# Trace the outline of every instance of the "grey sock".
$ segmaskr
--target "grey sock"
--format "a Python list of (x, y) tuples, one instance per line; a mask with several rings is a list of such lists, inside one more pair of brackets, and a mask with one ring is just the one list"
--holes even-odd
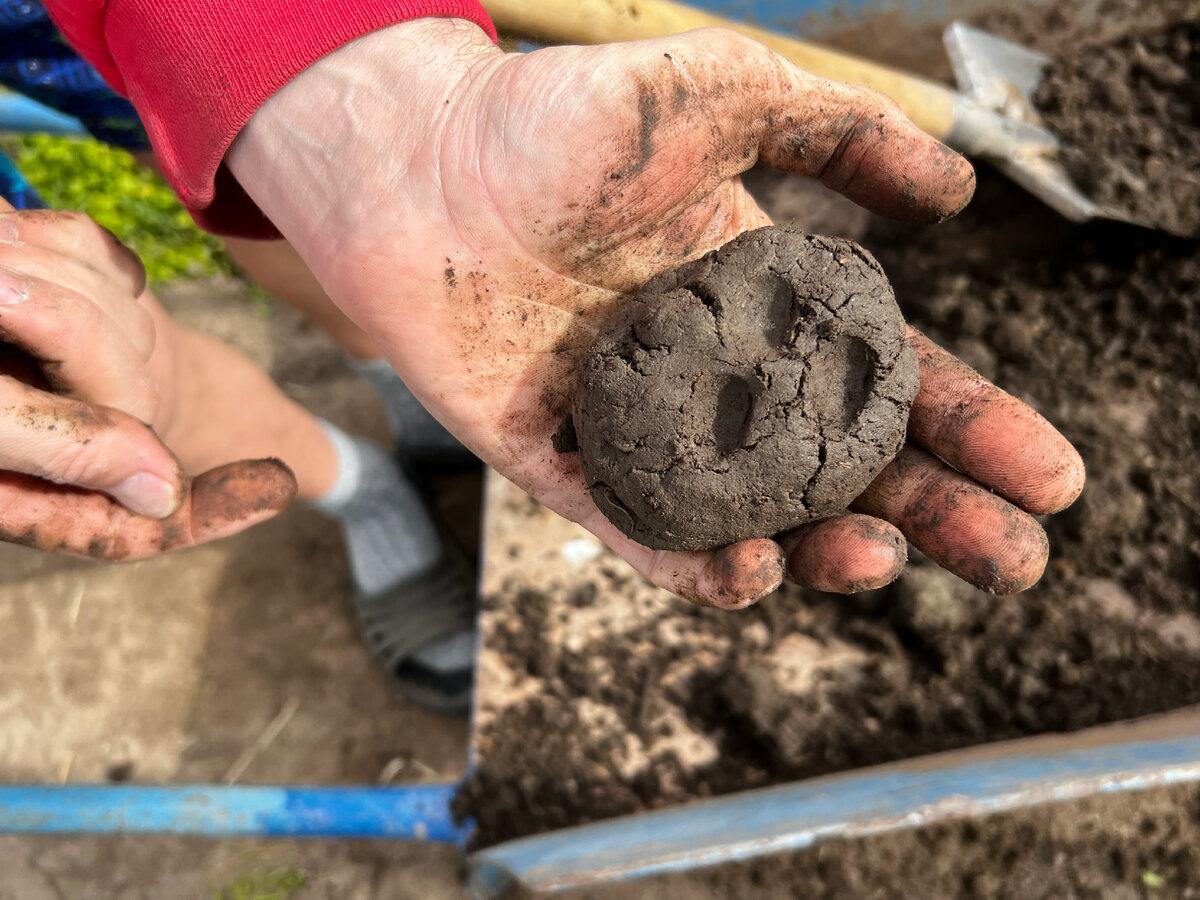
[[(328, 422), (321, 423), (336, 452), (338, 471), (333, 487), (312, 505), (339, 521), (344, 533), (352, 577), (359, 591), (373, 597), (429, 569), (441, 558), (443, 547), (441, 538), (415, 486), (406, 478), (394, 460), (373, 442), (349, 436)], [(473, 631), (468, 630), (438, 639), (412, 655), (429, 668), (448, 671), (469, 667), (474, 647)]]
[(350, 359), (351, 365), (373, 387), (384, 403), (389, 424), (399, 450), (418, 456), (439, 456), (447, 453), (464, 455), (470, 453), (419, 402), (386, 359), (368, 360)]
[(338, 470), (334, 485), (326, 495), (314, 502), (316, 508), (336, 518), (344, 530), (352, 576), (357, 587), (368, 595), (376, 595), (432, 566), (442, 553), (441, 540), (414, 485), (405, 478), (392, 458), (370, 441), (351, 437), (328, 423), (322, 424), (337, 454)]

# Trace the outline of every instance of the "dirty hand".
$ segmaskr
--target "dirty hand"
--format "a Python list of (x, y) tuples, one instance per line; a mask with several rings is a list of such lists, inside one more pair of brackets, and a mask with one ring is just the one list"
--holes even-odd
[(879, 94), (810, 76), (744, 37), (712, 30), (652, 41), (504, 55), (473, 25), (451, 19), (424, 19), (398, 25), (352, 43), (311, 66), (262, 106), (235, 142), (226, 160), (241, 183), (294, 244), (336, 302), (373, 337), (433, 413), (486, 461), (559, 513), (584, 525), (658, 585), (701, 603), (738, 608), (775, 589), (784, 575), (829, 590), (851, 591), (887, 582), (904, 563), (903, 533), (950, 569), (993, 590), (1020, 590), (1038, 577), (1047, 555), (1044, 534), (1027, 512), (1048, 512), (1068, 504), (1081, 487), (1082, 469), (1070, 445), (1031, 410), (967, 373), (943, 352), (917, 337), (926, 383), (913, 415), (912, 444), (860, 501), (860, 513), (812, 526), (782, 541), (750, 540), (710, 553), (653, 552), (629, 540), (605, 519), (591, 499), (576, 456), (557, 454), (550, 441), (568, 409), (581, 357), (613, 307), (650, 277), (768, 222), (737, 177), (758, 161), (815, 178), (876, 212), (913, 221), (935, 221), (957, 212), (973, 194), (974, 174), (965, 160), (919, 131)]
[(80, 214), (43, 211), (16, 212), (0, 201), (0, 540), (51, 550), (109, 559), (138, 558), (207, 541), (241, 530), (287, 506), (295, 490), (290, 471), (275, 461), (238, 462), (189, 479), (153, 429), (172, 413), (160, 401), (160, 386), (169, 376), (172, 362), (156, 344), (155, 327), (140, 260), (105, 230)]

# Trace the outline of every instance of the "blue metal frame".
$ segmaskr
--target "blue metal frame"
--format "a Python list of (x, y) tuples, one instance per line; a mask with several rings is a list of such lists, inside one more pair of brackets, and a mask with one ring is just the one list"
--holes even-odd
[(0, 151), (0, 199), (5, 200), (18, 210), (45, 208), (45, 202), (24, 176), (15, 166), (3, 151)]
[(788, 27), (798, 19), (809, 15), (837, 13), (851, 19), (863, 16), (865, 12), (885, 9), (903, 14), (907, 20), (941, 21), (949, 18), (949, 0), (685, 0), (688, 4), (728, 18), (750, 22), (767, 27)]
[(125, 785), (97, 786), (0, 786), (0, 834), (181, 834), (211, 837), (272, 837), (381, 838), (463, 844), (470, 827), (455, 823), (449, 809), (456, 786), (450, 782), (389, 787), (207, 786), (147, 786)]
[(20, 94), (10, 93), (0, 93), (0, 131), (21, 132), (34, 132), (78, 136), (87, 136), (88, 132), (78, 119), (58, 111)]
[[(1089, 796), (1200, 780), (1200, 734), (1133, 740), (1129, 726), (1117, 725), (1068, 738), (1081, 746), (1052, 747), (1038, 738), (742, 793), (508, 842), (473, 855), (470, 887), (476, 898), (496, 897), (517, 884), (539, 893), (698, 867), (803, 848), (829, 838), (870, 834)], [(449, 810), (456, 784), (442, 783), (391, 787), (203, 786), (0, 786), (0, 834), (175, 834), (211, 837), (290, 837), (418, 840), (463, 845), (470, 833), (470, 823), (456, 824)]]
[(925, 757), (897, 767), (881, 767), (769, 788), (515, 840), (474, 854), (470, 885), (475, 897), (496, 897), (516, 884), (538, 893), (711, 865), (800, 849), (829, 838), (871, 834), (1089, 796), (1200, 780), (1200, 734), (1182, 737), (1044, 752), (1019, 752), (1022, 741), (1008, 745), (1014, 752), (989, 757), (986, 746), (973, 751), (974, 758), (962, 762), (964, 754)]

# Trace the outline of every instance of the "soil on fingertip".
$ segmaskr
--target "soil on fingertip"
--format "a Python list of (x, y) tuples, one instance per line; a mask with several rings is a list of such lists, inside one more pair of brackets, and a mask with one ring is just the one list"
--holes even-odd
[[(972, 588), (918, 557), (890, 587), (848, 599), (787, 588), (738, 614), (644, 600), (642, 581), (619, 564), (604, 563), (590, 583), (527, 589), (503, 585), (485, 598), (489, 646), (518, 689), (480, 730), (478, 764), (457, 805), (478, 820), (478, 845), (700, 798), (999, 740), (1077, 729), (1200, 703), (1200, 392), (1200, 243), (1112, 222), (1068, 224), (998, 174), (981, 166), (977, 197), (965, 213), (941, 226), (919, 228), (882, 222), (802, 180), (772, 172), (749, 172), (744, 181), (774, 220), (859, 241), (882, 263), (908, 321), (1047, 417), (1082, 452), (1089, 481), (1073, 508), (1045, 520), (1052, 554), (1042, 582), (1022, 595), (998, 598)], [(1156, 884), (1182, 889), (1200, 878), (1193, 846), (1200, 838), (1194, 789), (1178, 787), (1154, 802), (1180, 812), (1138, 814), (1136, 827), (1065, 827), (1047, 810), (818, 847), (790, 856), (683, 878), (702, 896), (1142, 897)], [(1138, 804), (1112, 798), (1089, 801), (1101, 813)], [(643, 896), (668, 896), (666, 881)]]

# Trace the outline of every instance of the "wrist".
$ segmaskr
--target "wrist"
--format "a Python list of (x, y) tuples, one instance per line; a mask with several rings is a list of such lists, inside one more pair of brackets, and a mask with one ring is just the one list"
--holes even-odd
[(465, 101), (475, 74), (503, 55), (484, 30), (464, 19), (422, 18), (391, 26), (356, 40), (323, 57), (282, 88), (257, 111), (233, 143), (226, 158), (228, 166), (250, 196), (313, 267), (320, 267), (321, 252), (345, 241), (383, 199), (401, 190), (425, 149), (435, 158), (440, 134)]

